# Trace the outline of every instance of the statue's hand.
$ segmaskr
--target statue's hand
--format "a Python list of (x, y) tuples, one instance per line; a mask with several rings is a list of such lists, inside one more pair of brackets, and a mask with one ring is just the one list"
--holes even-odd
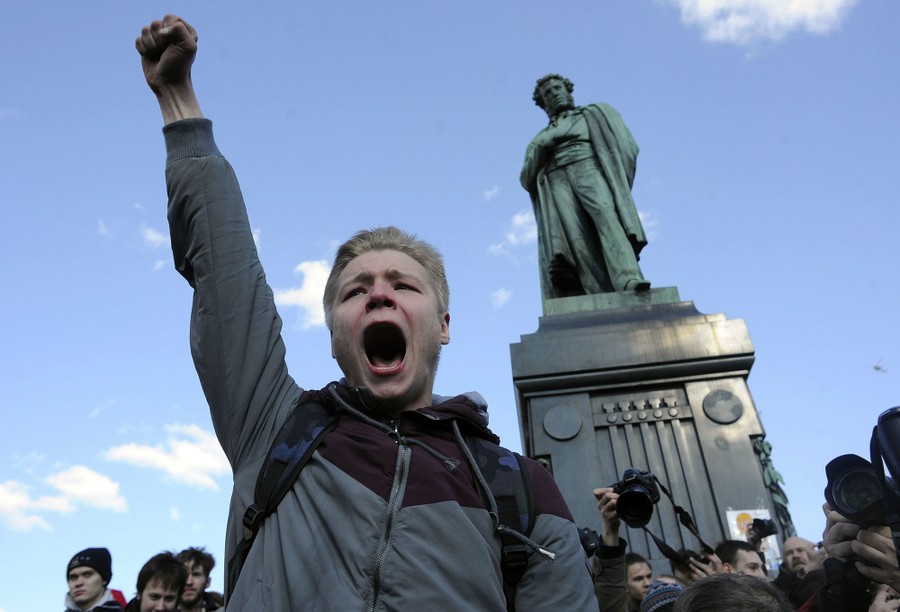
[(536, 139), (540, 146), (551, 149), (557, 146), (562, 141), (565, 139), (566, 133), (561, 130), (558, 126), (551, 124), (539, 133)]

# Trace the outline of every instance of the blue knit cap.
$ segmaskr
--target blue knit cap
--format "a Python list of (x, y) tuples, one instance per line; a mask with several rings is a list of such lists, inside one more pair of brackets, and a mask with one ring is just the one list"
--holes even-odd
[(660, 612), (672, 610), (675, 602), (684, 589), (681, 585), (658, 582), (654, 582), (651, 586), (647, 594), (642, 600), (640, 608), (640, 612)]

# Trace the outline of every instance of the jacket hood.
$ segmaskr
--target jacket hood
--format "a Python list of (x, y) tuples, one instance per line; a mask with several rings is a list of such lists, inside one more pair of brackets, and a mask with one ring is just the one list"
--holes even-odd
[[(432, 394), (432, 406), (414, 410), (433, 420), (456, 420), (462, 428), (472, 434), (489, 439), (495, 443), (499, 443), (499, 437), (488, 428), (489, 417), (486, 401), (480, 393), (472, 391), (455, 396)], [(334, 388), (338, 395), (353, 406), (362, 410), (387, 415), (389, 411), (382, 409), (366, 387), (351, 387), (346, 385), (343, 377), (339, 382), (329, 384), (326, 388)]]

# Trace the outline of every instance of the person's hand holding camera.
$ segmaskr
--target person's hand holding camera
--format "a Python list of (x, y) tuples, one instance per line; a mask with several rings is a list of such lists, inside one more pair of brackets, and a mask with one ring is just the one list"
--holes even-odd
[(594, 490), (593, 493), (598, 502), (598, 506), (603, 522), (603, 528), (602, 541), (605, 546), (617, 546), (619, 543), (619, 533), (621, 522), (616, 511), (616, 506), (619, 495), (615, 493), (612, 487), (602, 487)]
[(897, 597), (897, 593), (890, 587), (886, 585), (880, 585), (874, 596), (868, 612), (892, 612), (900, 609), (900, 598)]
[(713, 553), (708, 553), (703, 560), (692, 555), (688, 560), (691, 572), (695, 581), (724, 571), (724, 565), (718, 556)]
[(823, 544), (828, 556), (844, 562), (848, 561), (853, 553), (851, 546), (861, 528), (833, 509), (827, 503), (822, 506), (826, 517), (826, 525), (823, 535)]
[(855, 565), (860, 574), (876, 583), (885, 584), (896, 590), (900, 590), (900, 570), (894, 544), (888, 527), (874, 527), (867, 529), (862, 529), (856, 534), (856, 539), (850, 542), (851, 550), (859, 559)]

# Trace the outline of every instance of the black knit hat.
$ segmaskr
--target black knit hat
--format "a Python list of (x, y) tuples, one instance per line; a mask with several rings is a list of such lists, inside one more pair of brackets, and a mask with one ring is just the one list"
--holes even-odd
[(78, 567), (84, 566), (89, 567), (98, 572), (105, 584), (109, 584), (112, 576), (111, 565), (111, 556), (109, 550), (105, 548), (88, 548), (76, 554), (69, 562), (67, 568), (67, 576), (70, 571)]

